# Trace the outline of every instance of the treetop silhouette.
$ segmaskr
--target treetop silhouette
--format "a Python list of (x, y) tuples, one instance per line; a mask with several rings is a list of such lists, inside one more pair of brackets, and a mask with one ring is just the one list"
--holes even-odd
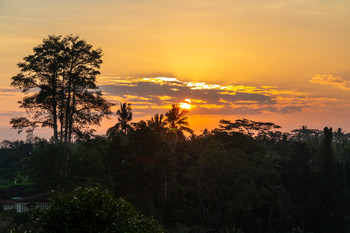
[(187, 119), (189, 118), (185, 115), (188, 113), (188, 110), (183, 109), (182, 111), (178, 105), (174, 104), (173, 104), (171, 109), (165, 114), (167, 123), (170, 131), (177, 133), (175, 134), (183, 135), (184, 131), (185, 132), (192, 134), (194, 133), (193, 130), (188, 127), (189, 125)]
[(93, 130), (89, 129), (89, 125), (99, 125), (103, 117), (111, 114), (110, 108), (113, 104), (106, 101), (102, 96), (101, 92), (95, 83), (97, 74), (100, 74), (99, 69), (101, 64), (102, 50), (99, 48), (94, 50), (91, 45), (77, 36), (61, 36), (51, 35), (40, 44), (33, 49), (33, 54), (24, 57), (23, 62), (17, 63), (20, 71), (16, 76), (12, 77), (11, 85), (18, 88), (27, 95), (19, 101), (20, 107), (25, 109), (29, 117), (19, 117), (11, 119), (12, 127), (21, 131), (26, 128), (29, 134), (37, 127), (49, 127), (53, 128), (53, 138), (56, 145), (59, 142), (64, 142), (69, 145), (73, 137), (80, 138), (88, 136), (92, 134)]
[(118, 122), (112, 127), (107, 130), (107, 135), (111, 136), (115, 136), (118, 132), (121, 132), (126, 135), (127, 134), (133, 129), (132, 125), (130, 123), (132, 119), (132, 111), (131, 104), (126, 102), (122, 103), (120, 103), (120, 109), (117, 110), (116, 114), (118, 117)]

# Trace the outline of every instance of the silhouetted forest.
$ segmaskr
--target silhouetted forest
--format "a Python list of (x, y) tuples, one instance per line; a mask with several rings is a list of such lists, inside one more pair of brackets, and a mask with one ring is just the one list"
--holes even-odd
[(124, 103), (116, 114), (120, 117), (116, 125), (109, 129), (106, 136), (93, 136), (75, 141), (71, 146), (70, 160), (66, 160), (64, 143), (56, 145), (52, 142), (37, 138), (27, 141), (3, 141), (0, 151), (1, 183), (5, 185), (32, 182), (40, 186), (41, 190), (58, 189), (71, 190), (78, 186), (102, 185), (119, 197), (123, 197), (145, 213), (153, 216), (167, 229), (174, 232), (348, 232), (350, 224), (350, 187), (349, 183), (350, 167), (349, 161), (350, 149), (349, 134), (344, 133), (342, 129), (334, 131), (327, 127), (322, 130), (310, 129), (305, 126), (287, 133), (277, 131), (279, 127), (272, 123), (257, 122), (244, 119), (233, 121), (222, 120), (220, 127), (211, 131), (205, 130), (199, 135), (183, 134), (184, 130), (189, 132), (185, 114), (176, 105), (164, 115), (156, 115), (150, 120), (131, 123), (132, 117), (131, 105)]

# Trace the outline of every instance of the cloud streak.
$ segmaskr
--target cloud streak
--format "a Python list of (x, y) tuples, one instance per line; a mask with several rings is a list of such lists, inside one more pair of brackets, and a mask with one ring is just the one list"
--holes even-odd
[(325, 85), (329, 85), (333, 87), (342, 89), (343, 90), (350, 90), (350, 81), (346, 81), (344, 80), (339, 76), (329, 75), (325, 75), (317, 74), (309, 81), (312, 83)]
[(103, 77), (101, 88), (107, 98), (115, 103), (122, 102), (130, 102), (139, 116), (153, 114), (156, 110), (162, 112), (171, 107), (171, 104), (183, 102), (186, 98), (192, 100), (191, 114), (227, 115), (246, 114), (279, 113), (284, 114), (294, 112), (311, 110), (321, 106), (336, 102), (337, 98), (316, 97), (310, 96), (306, 93), (291, 90), (281, 89), (276, 86), (260, 86), (260, 87), (240, 85), (225, 85), (213, 84), (202, 82), (191, 82), (181, 81), (173, 77), (129, 78), (113, 77)]

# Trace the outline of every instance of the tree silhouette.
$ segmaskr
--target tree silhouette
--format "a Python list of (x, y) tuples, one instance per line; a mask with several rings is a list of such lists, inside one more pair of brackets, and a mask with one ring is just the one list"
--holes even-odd
[(183, 135), (184, 131), (185, 132), (192, 134), (194, 133), (193, 130), (188, 127), (189, 125), (187, 121), (187, 116), (185, 116), (188, 112), (187, 110), (183, 110), (181, 111), (179, 106), (175, 104), (173, 104), (171, 109), (165, 114), (166, 118), (166, 121), (168, 125), (168, 129), (170, 132), (174, 132), (178, 135)]
[(102, 98), (102, 93), (98, 89), (95, 83), (101, 63), (102, 49), (92, 49), (92, 45), (88, 44), (77, 36), (67, 36), (65, 37), (52, 35), (42, 41), (44, 42), (33, 49), (33, 54), (25, 57), (23, 62), (17, 63), (20, 71), (16, 76), (12, 77), (11, 85), (22, 90), (27, 95), (19, 102), (21, 108), (26, 109), (27, 113), (30, 114), (30, 119), (22, 117), (16, 118), (12, 118), (11, 123), (14, 128), (19, 130), (20, 133), (25, 127), (30, 134), (36, 127), (49, 127), (53, 128), (53, 136), (55, 144), (61, 141), (68, 145), (72, 140), (72, 136), (81, 137), (87, 133), (91, 135), (92, 131), (88, 129), (88, 125), (99, 125), (102, 117), (111, 114), (110, 107), (113, 105)]
[(163, 113), (159, 115), (158, 112), (156, 115), (149, 120), (147, 122), (148, 126), (156, 132), (159, 133), (161, 133), (165, 131), (166, 124)]
[(300, 129), (295, 129), (291, 131), (292, 135), (292, 139), (294, 140), (301, 141), (305, 142), (310, 140), (312, 138), (317, 137), (322, 134), (322, 131), (320, 130), (314, 129), (310, 129), (306, 126), (304, 125), (299, 128)]
[(320, 154), (322, 162), (321, 167), (322, 165), (321, 169), (323, 169), (327, 176), (332, 173), (331, 169), (333, 169), (334, 161), (334, 155), (332, 146), (333, 140), (333, 133), (332, 128), (325, 127), (324, 130), (324, 135), (320, 150)]
[(112, 127), (107, 130), (107, 135), (111, 136), (115, 136), (118, 132), (121, 132), (126, 135), (127, 134), (133, 129), (132, 125), (130, 123), (132, 119), (132, 113), (131, 104), (126, 102), (122, 104), (120, 104), (120, 108), (116, 113), (116, 114), (118, 117), (118, 122)]
[(271, 131), (272, 129), (276, 129), (281, 128), (281, 127), (271, 122), (259, 122), (251, 120), (245, 119), (239, 119), (234, 122), (232, 122), (228, 120), (220, 120), (220, 130), (225, 131), (238, 131), (252, 137), (255, 135), (261, 137), (267, 137)]

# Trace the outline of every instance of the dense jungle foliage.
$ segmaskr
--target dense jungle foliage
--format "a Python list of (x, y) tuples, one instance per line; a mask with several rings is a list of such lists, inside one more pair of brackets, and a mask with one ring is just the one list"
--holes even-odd
[(117, 125), (104, 136), (95, 136), (73, 143), (67, 160), (64, 145), (56, 145), (43, 139), (37, 139), (30, 141), (3, 141), (0, 153), (1, 181), (2, 185), (34, 182), (43, 190), (59, 189), (72, 190), (78, 186), (100, 185), (110, 190), (116, 197), (122, 197), (133, 204), (147, 215), (153, 216), (167, 229), (172, 232), (348, 232), (350, 228), (350, 187), (349, 182), (350, 166), (349, 162), (350, 152), (349, 136), (340, 129), (336, 131), (326, 127), (324, 131), (309, 129), (304, 126), (289, 133), (281, 133), (274, 127), (263, 127), (268, 123), (255, 122), (244, 119), (233, 122), (221, 121), (221, 127), (212, 131), (204, 130), (202, 134), (188, 136), (161, 123), (163, 116), (156, 116), (150, 120), (136, 123), (124, 122), (124, 128)]

